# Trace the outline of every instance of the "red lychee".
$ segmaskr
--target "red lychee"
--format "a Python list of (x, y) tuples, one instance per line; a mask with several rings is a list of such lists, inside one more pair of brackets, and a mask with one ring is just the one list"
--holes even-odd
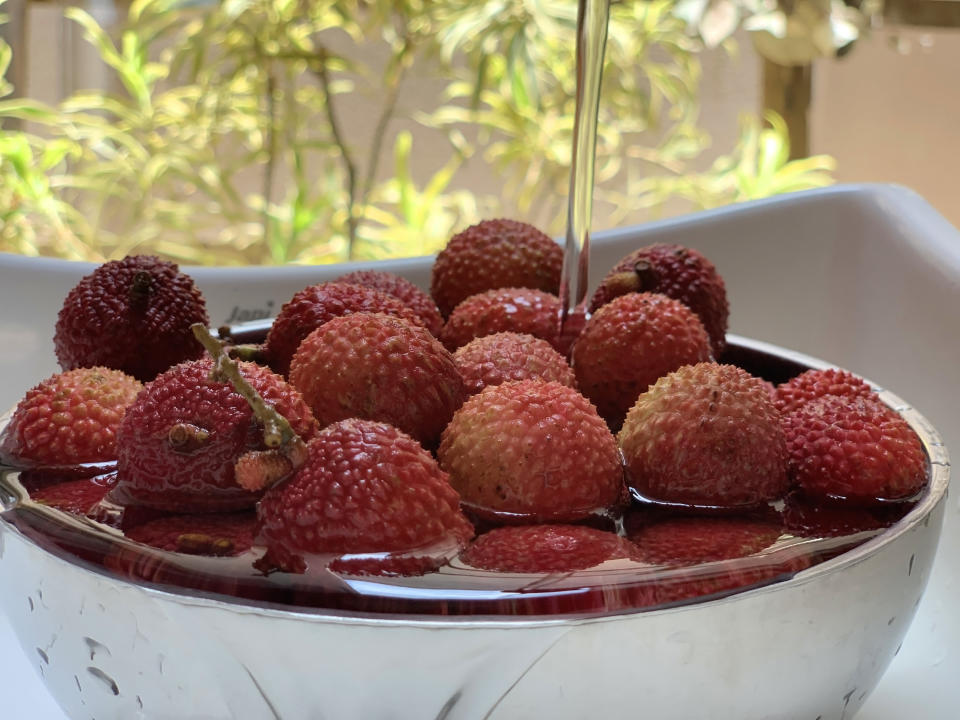
[(787, 491), (786, 445), (779, 415), (762, 380), (735, 366), (702, 363), (683, 367), (663, 377), (639, 397), (629, 412), (618, 437), (625, 464), (628, 485), (643, 497), (656, 501), (700, 506), (731, 507), (755, 505), (777, 499)]
[(459, 509), (459, 496), (433, 458), (417, 441), (388, 424), (350, 418), (325, 427), (309, 445), (309, 460), (293, 477), (268, 489), (258, 506), (260, 532), (267, 545), (269, 561), (289, 572), (305, 572), (314, 562), (324, 566), (339, 559), (341, 571), (359, 571), (366, 574), (402, 574), (437, 566), (460, 551), (473, 535), (473, 527)]
[(447, 317), (459, 303), (471, 296), (492, 289), (504, 287), (531, 288), (554, 294), (558, 293), (563, 256), (563, 252), (559, 244), (533, 226), (523, 222), (505, 219), (484, 220), (456, 234), (438, 255), (432, 268), (431, 294), (443, 316)]
[(856, 504), (873, 504), (879, 501), (904, 499), (916, 494), (927, 481), (927, 459), (919, 438), (902, 417), (880, 401), (867, 397), (850, 397), (826, 395), (807, 402), (782, 418), (789, 454), (790, 475), (809, 496), (842, 498)]
[(610, 509), (619, 504), (623, 497), (622, 471), (614, 438), (592, 405), (575, 390), (559, 383), (539, 380), (526, 380), (489, 387), (467, 400), (444, 431), (437, 457), (470, 511), (483, 518), (502, 521), (567, 522)]
[(844, 369), (810, 369), (777, 386), (775, 393), (775, 403), (779, 411), (785, 415), (813, 399), (827, 395), (841, 395), (849, 397), (872, 397), (876, 394), (867, 382)]
[(128, 256), (122, 260), (107, 262), (82, 279), (68, 294), (59, 313), (54, 338), (56, 356), (63, 369), (99, 366), (120, 370), (144, 382), (180, 362), (201, 357), (203, 348), (190, 331), (192, 323), (209, 324), (204, 299), (190, 277), (179, 271), (178, 265), (150, 256)]
[(466, 396), (463, 380), (450, 352), (424, 328), (384, 314), (355, 313), (330, 320), (312, 333), (302, 342), (291, 363), (290, 381), (302, 394), (321, 426), (352, 417), (382, 421), (393, 425), (430, 447), (435, 447), (442, 431)]
[(306, 288), (296, 293), (290, 301), (284, 304), (267, 335), (263, 350), (272, 369), (285, 376), (289, 373), (291, 359), (302, 341), (313, 331), (333, 318), (359, 312), (372, 313), (383, 313), (399, 317), (416, 325), (424, 326), (415, 312), (400, 300), (383, 292), (359, 285), (347, 283), (321, 283)]
[(680, 302), (657, 293), (630, 293), (616, 298), (602, 307), (590, 318), (573, 347), (572, 363), (580, 391), (596, 405), (601, 415), (614, 430), (619, 428), (627, 411), (641, 394), (660, 377), (682, 366), (712, 359), (709, 338), (695, 314)]
[(559, 346), (559, 329), (560, 301), (556, 296), (539, 290), (519, 288), (499, 288), (468, 297), (453, 310), (442, 332), (441, 338), (446, 346), (453, 351), (474, 339), (501, 332), (512, 332), (532, 335), (547, 341), (561, 353), (565, 350)]
[[(249, 403), (229, 382), (211, 378), (213, 360), (206, 358), (175, 366), (148, 385), (129, 408), (120, 427), (118, 438), (118, 485), (113, 495), (118, 502), (177, 512), (204, 512), (234, 510), (253, 506), (258, 496), (237, 485), (235, 464), (248, 453), (266, 450), (263, 427), (257, 422)], [(298, 391), (269, 369), (250, 363), (238, 363), (240, 372), (265, 402), (287, 419), (295, 433), (307, 442), (317, 431), (317, 423)]]
[(342, 275), (334, 281), (339, 282), (356, 284), (386, 293), (400, 300), (416, 313), (424, 325), (435, 337), (439, 337), (444, 321), (433, 299), (425, 292), (408, 280), (394, 273), (374, 270), (359, 270)]
[(18, 465), (23, 461), (53, 465), (63, 465), (114, 460), (116, 456), (116, 434), (124, 414), (142, 387), (141, 383), (123, 372), (102, 367), (75, 369), (54, 375), (28, 391), (16, 408), (0, 439), (0, 452)]
[(540, 379), (558, 382), (569, 387), (576, 387), (575, 375), (564, 357), (546, 341), (527, 334), (504, 332), (477, 338), (458, 349), (452, 356), (463, 378), (469, 394), (476, 394), (486, 387), (500, 384), (504, 382), (531, 379)]
[(714, 357), (719, 357), (724, 348), (729, 312), (729, 307), (723, 280), (712, 263), (698, 251), (678, 245), (656, 244), (638, 249), (620, 260), (600, 283), (590, 302), (590, 311), (594, 312), (614, 298), (632, 292), (652, 292), (664, 294), (683, 303), (698, 316), (709, 336)]

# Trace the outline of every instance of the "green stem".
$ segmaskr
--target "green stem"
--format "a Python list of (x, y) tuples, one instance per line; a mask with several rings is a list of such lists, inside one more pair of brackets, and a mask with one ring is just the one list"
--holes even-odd
[(230, 358), (224, 349), (224, 343), (214, 338), (205, 326), (195, 322), (191, 327), (192, 333), (214, 359), (213, 377), (228, 380), (237, 392), (249, 403), (255, 416), (264, 428), (264, 443), (269, 448), (278, 448), (300, 440), (287, 419), (274, 408), (266, 403), (255, 389), (240, 372), (238, 364)]

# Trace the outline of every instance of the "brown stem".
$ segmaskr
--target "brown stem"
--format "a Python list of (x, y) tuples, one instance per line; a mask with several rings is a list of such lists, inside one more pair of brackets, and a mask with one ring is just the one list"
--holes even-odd
[(222, 342), (214, 338), (202, 324), (194, 323), (191, 327), (194, 335), (215, 360), (212, 375), (215, 379), (229, 381), (237, 392), (250, 404), (254, 415), (264, 428), (264, 443), (269, 448), (279, 448), (299, 438), (285, 417), (274, 408), (266, 403), (259, 394), (241, 373), (236, 362), (229, 357)]
[(170, 427), (168, 434), (168, 443), (173, 450), (180, 453), (192, 453), (201, 448), (206, 444), (209, 439), (209, 432), (204, 429), (189, 423), (177, 423)]
[(142, 308), (146, 303), (153, 288), (153, 279), (150, 273), (146, 271), (139, 271), (134, 274), (129, 291), (129, 296), (131, 304), (136, 308)]
[(263, 204), (262, 219), (263, 240), (265, 247), (269, 248), (269, 234), (270, 222), (269, 209), (273, 193), (274, 173), (277, 151), (275, 80), (272, 70), (268, 66), (267, 75), (267, 92), (268, 120), (267, 135), (267, 162), (264, 170), (263, 189)]
[(355, 210), (357, 195), (357, 169), (342, 132), (335, 113), (331, 85), (326, 63), (327, 56), (325, 50), (321, 49), (319, 53), (319, 62), (310, 65), (313, 72), (318, 78), (324, 98), (324, 104), (329, 125), (335, 144), (338, 146), (347, 176), (347, 192), (348, 258), (352, 258), (356, 242), (357, 228), (357, 220)]
[(196, 323), (191, 326), (194, 335), (215, 360), (211, 378), (219, 381), (228, 380), (237, 392), (248, 402), (255, 417), (262, 425), (264, 443), (268, 449), (263, 451), (253, 450), (242, 455), (235, 464), (235, 476), (238, 483), (247, 490), (260, 490), (279, 482), (293, 473), (306, 462), (308, 455), (307, 446), (293, 429), (288, 420), (273, 407), (267, 404), (256, 390), (241, 373), (237, 362), (228, 356), (224, 343), (214, 338), (203, 324)]
[(394, 81), (389, 85), (387, 95), (372, 137), (370, 152), (363, 190), (360, 197), (361, 204), (366, 205), (376, 177), (383, 144), (386, 136), (386, 128), (389, 122), (393, 118), (399, 96), (400, 87), (403, 81), (406, 70), (403, 63), (413, 46), (408, 35), (404, 41), (404, 45), (398, 56), (398, 71), (395, 75)]

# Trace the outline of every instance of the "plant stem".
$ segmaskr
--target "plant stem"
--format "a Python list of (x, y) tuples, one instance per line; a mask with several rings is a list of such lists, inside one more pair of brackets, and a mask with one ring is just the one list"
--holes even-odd
[[(264, 169), (263, 188), (263, 199), (262, 222), (263, 240), (264, 246), (270, 250), (271, 255), (274, 255), (270, 245), (270, 205), (273, 193), (274, 171), (277, 153), (275, 79), (271, 68), (268, 64), (266, 83), (268, 115), (267, 140), (267, 161)], [(274, 256), (274, 261), (278, 260)]]
[(403, 46), (398, 55), (398, 70), (393, 78), (393, 82), (388, 87), (387, 96), (372, 137), (371, 146), (364, 186), (360, 199), (362, 204), (366, 205), (376, 177), (383, 144), (386, 134), (387, 125), (394, 115), (399, 95), (399, 91), (405, 75), (404, 61), (412, 48), (412, 43), (409, 36), (405, 36)]
[(341, 158), (344, 164), (347, 177), (347, 226), (348, 259), (353, 257), (357, 231), (357, 220), (355, 209), (357, 186), (357, 175), (356, 166), (340, 128), (333, 105), (333, 94), (330, 87), (330, 80), (326, 64), (326, 50), (320, 49), (319, 60), (315, 67), (311, 65), (312, 70), (318, 78), (324, 98), (324, 102), (327, 118), (334, 141), (340, 150)]

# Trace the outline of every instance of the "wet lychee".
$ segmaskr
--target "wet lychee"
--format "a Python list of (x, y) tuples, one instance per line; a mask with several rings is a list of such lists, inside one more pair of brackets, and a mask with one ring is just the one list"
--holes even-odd
[(560, 245), (533, 226), (523, 222), (506, 219), (493, 219), (483, 221), (456, 234), (438, 255), (432, 269), (431, 294), (444, 317), (448, 316), (458, 304), (470, 296), (492, 289), (504, 287), (531, 288), (554, 294), (558, 293), (563, 256)]
[(724, 349), (729, 310), (724, 281), (713, 264), (698, 251), (676, 244), (654, 244), (634, 251), (619, 261), (603, 279), (591, 299), (590, 310), (594, 312), (614, 298), (632, 292), (650, 292), (661, 293), (684, 303), (699, 317), (710, 338), (713, 356), (718, 358)]
[(712, 359), (709, 339), (702, 325), (694, 313), (680, 302), (658, 293), (630, 293), (616, 298), (602, 307), (590, 318), (573, 347), (572, 362), (579, 388), (597, 407), (600, 413), (613, 429), (619, 428), (627, 411), (641, 394), (660, 377), (682, 366)]
[(450, 352), (424, 328), (384, 314), (355, 313), (330, 320), (312, 333), (302, 342), (291, 363), (290, 382), (299, 389), (321, 426), (352, 417), (382, 421), (393, 425), (424, 443), (428, 447), (435, 447), (442, 431), (466, 396), (463, 380)]
[(625, 464), (628, 485), (644, 498), (669, 503), (719, 507), (734, 507), (760, 504), (782, 497), (788, 486), (786, 467), (786, 445), (779, 415), (762, 380), (735, 366), (701, 363), (683, 367), (663, 377), (638, 398), (628, 414), (618, 437)]
[(622, 471), (614, 437), (591, 404), (575, 390), (555, 382), (525, 380), (489, 387), (467, 400), (444, 431), (438, 453), (440, 464), (449, 474), (465, 505), (476, 515), (502, 521), (568, 522), (616, 507), (623, 497)]

